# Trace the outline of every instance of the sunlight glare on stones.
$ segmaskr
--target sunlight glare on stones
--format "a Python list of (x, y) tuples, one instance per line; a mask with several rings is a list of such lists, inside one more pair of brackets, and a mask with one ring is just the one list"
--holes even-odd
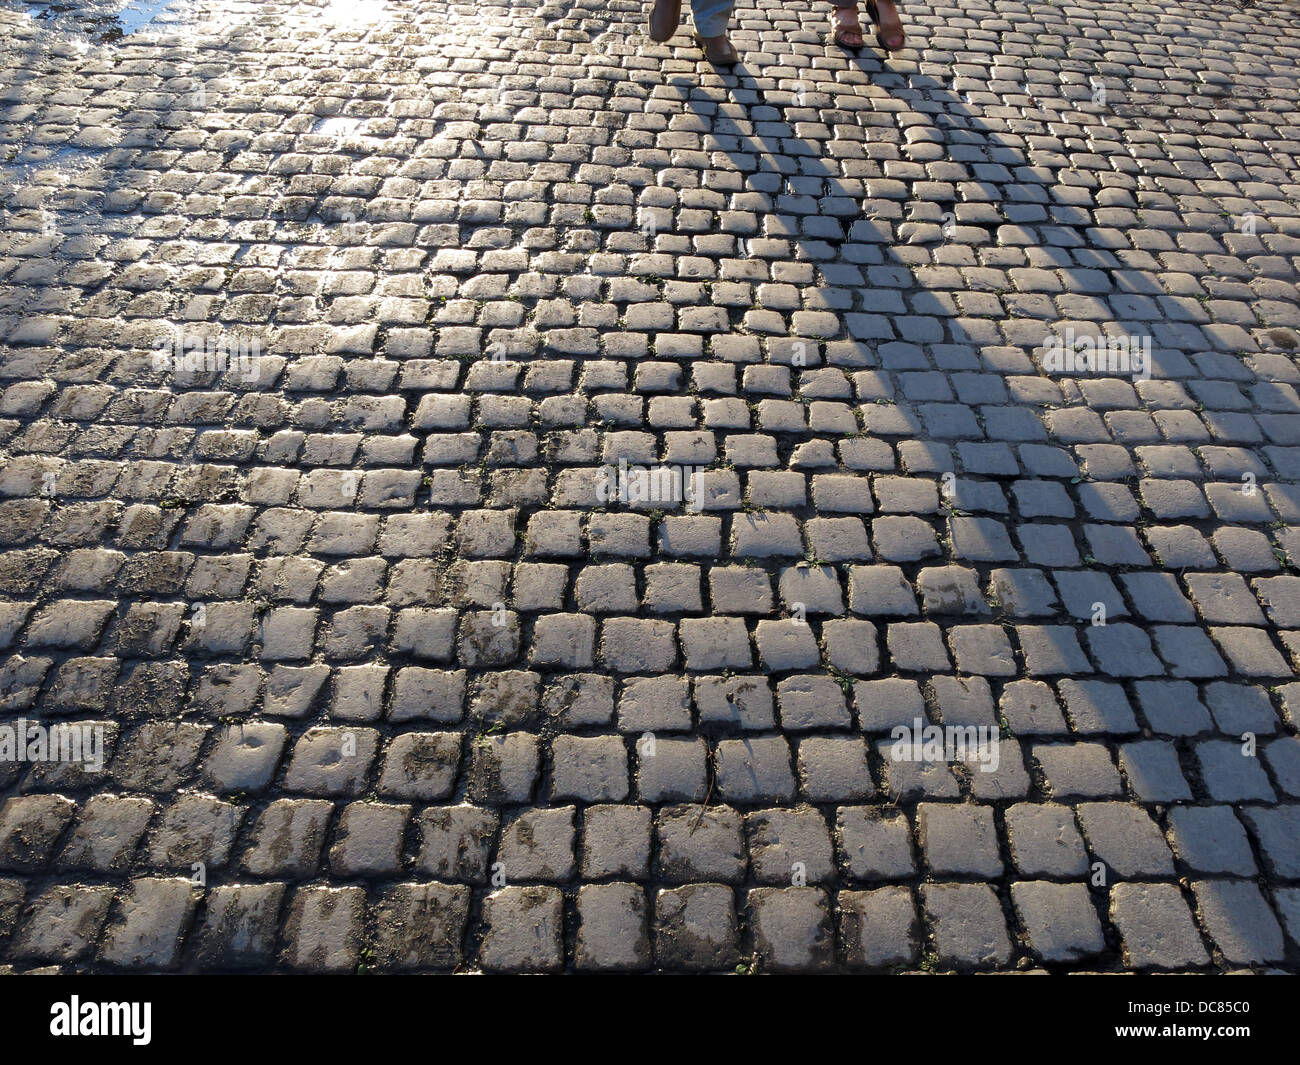
[(343, 27), (358, 27), (375, 25), (396, 16), (393, 5), (387, 0), (328, 0), (324, 6), (316, 9), (313, 15), (330, 26)]

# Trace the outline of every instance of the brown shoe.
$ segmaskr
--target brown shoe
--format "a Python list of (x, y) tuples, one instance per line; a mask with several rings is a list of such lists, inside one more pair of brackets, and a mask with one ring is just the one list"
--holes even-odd
[(703, 50), (705, 57), (711, 64), (719, 66), (730, 66), (736, 64), (739, 60), (740, 56), (726, 34), (708, 38), (697, 35), (696, 39)]
[(653, 41), (660, 43), (668, 41), (677, 31), (680, 24), (681, 12), (681, 0), (654, 0), (649, 18), (649, 35)]

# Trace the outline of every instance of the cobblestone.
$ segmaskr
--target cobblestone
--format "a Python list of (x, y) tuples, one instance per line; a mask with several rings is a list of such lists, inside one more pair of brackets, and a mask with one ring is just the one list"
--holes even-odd
[(840, 932), (845, 945), (846, 961), (851, 968), (878, 969), (911, 964), (917, 957), (916, 912), (911, 890), (901, 887), (887, 887), (869, 891), (846, 891), (839, 894), (837, 901)]
[(1207, 964), (1209, 956), (1199, 935), (1186, 902), (1174, 884), (1123, 883), (1113, 886), (1111, 893), (1111, 919), (1122, 936), (1126, 960), (1135, 968), (1179, 969)]
[(1064, 963), (1096, 956), (1105, 948), (1101, 925), (1086, 887), (1082, 884), (1056, 884), (1034, 881), (1020, 881), (1011, 886), (1011, 896), (1033, 952), (1046, 963)]
[(483, 967), (489, 971), (516, 972), (544, 972), (558, 970), (562, 963), (561, 937), (562, 929), (562, 895), (558, 888), (532, 886), (528, 887), (505, 887), (484, 899), (484, 922), (486, 927), (482, 949)]
[[(1012, 23), (992, 8), (908, 7), (908, 48), (850, 55), (824, 41), (825, 10), (739, 6), (732, 28), (743, 62), (727, 72), (705, 64), (686, 35), (650, 43), (642, 4), (472, 10), (435, 0), (350, 6), (346, 21), (267, 0), (254, 12), (200, 0), (154, 25), (103, 29), (86, 2), (0, 17), (0, 859), (0, 967), (75, 972), (567, 972), (1295, 969), (1300, 945), (1300, 576), (1300, 318), (1295, 310), (1295, 12), (1271, 0), (1208, 21), (1167, 4), (1118, 10), (1029, 2)], [(917, 726), (986, 743), (997, 765), (937, 752), (897, 759)], [(1144, 364), (1057, 362), (1100, 336), (1131, 341)], [(1005, 73), (1030, 64), (1034, 93)]]
[(932, 922), (932, 932), (939, 962), (963, 969), (995, 967), (1010, 961), (1012, 949), (999, 901), (990, 888), (976, 884), (926, 884), (920, 889), (924, 907)]

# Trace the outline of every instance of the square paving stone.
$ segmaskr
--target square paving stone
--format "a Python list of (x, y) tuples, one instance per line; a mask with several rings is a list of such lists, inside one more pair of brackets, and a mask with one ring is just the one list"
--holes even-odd
[(876, 626), (870, 622), (856, 619), (838, 619), (825, 622), (822, 626), (822, 640), (825, 647), (827, 664), (831, 667), (851, 674), (862, 675), (874, 673), (879, 665), (879, 656)]
[(575, 807), (556, 808), (528, 808), (503, 825), (493, 871), (504, 876), (507, 881), (546, 881), (559, 883), (570, 879), (575, 869)]
[(1030, 752), (1041, 769), (1049, 791), (1053, 798), (1060, 801), (1076, 798), (1097, 798), (1123, 795), (1122, 781), (1109, 751), (1103, 744), (1087, 743), (1070, 744), (1036, 744)]
[(820, 662), (821, 656), (812, 627), (802, 618), (793, 617), (779, 620), (770, 619), (759, 621), (755, 629), (755, 641), (762, 666), (772, 673), (816, 667)]
[(836, 816), (836, 841), (842, 864), (850, 877), (865, 881), (888, 881), (910, 879), (916, 873), (911, 826), (904, 811), (889, 811), (870, 806), (839, 807)]
[(909, 754), (911, 740), (898, 741), (885, 741), (877, 744), (877, 753), (880, 759), (884, 777), (881, 790), (895, 803), (906, 803), (916, 799), (959, 799), (962, 790), (948, 762), (931, 759), (913, 760)]
[(607, 724), (612, 719), (614, 708), (614, 681), (610, 678), (587, 674), (570, 674), (558, 679), (547, 687), (542, 696), (541, 707), (544, 717), (555, 721), (560, 728), (571, 729), (589, 725)]
[(226, 726), (218, 732), (218, 742), (204, 764), (204, 776), (214, 789), (223, 793), (259, 793), (268, 786), (277, 768), (287, 739), (287, 730), (280, 724), (251, 722), (242, 724)]
[(1011, 732), (1016, 735), (1032, 736), (1037, 735), (1059, 735), (1069, 731), (1055, 694), (1049, 685), (1041, 681), (1019, 680), (1007, 684), (1003, 689), (999, 704), (1000, 717), (1005, 720)]
[[(868, 616), (914, 616), (920, 611), (913, 591), (900, 568), (886, 565), (852, 566), (850, 572), (850, 608), (853, 613)], [(928, 524), (920, 523), (932, 541), (933, 533)]]
[(870, 798), (875, 792), (868, 762), (867, 747), (863, 738), (828, 736), (804, 738), (798, 742), (797, 760), (801, 790), (804, 797), (811, 802), (852, 802)]
[(124, 789), (162, 794), (172, 794), (189, 779), (200, 747), (204, 741), (208, 729), (197, 725), (185, 723), (148, 722), (127, 734), (119, 745), (110, 769), (117, 783)]
[(943, 642), (942, 633), (938, 626), (930, 622), (896, 622), (888, 625), (886, 642), (891, 657), (897, 670), (904, 672), (934, 671), (945, 671), (953, 668)]
[(496, 812), (469, 805), (428, 808), (421, 812), (417, 821), (421, 843), (416, 863), (417, 868), (435, 879), (480, 884), (488, 882), (489, 858), (497, 832), (499, 816)]
[(497, 733), (486, 731), (473, 738), (470, 748), (471, 755), (468, 794), (473, 801), (485, 804), (526, 803), (532, 798), (540, 772), (541, 753), (538, 737), (532, 733), (522, 732)]
[(340, 878), (394, 874), (399, 870), (406, 829), (411, 813), (411, 806), (358, 802), (345, 807), (339, 819), (334, 845), (329, 852), (330, 869)]
[(753, 658), (748, 631), (742, 618), (688, 618), (682, 620), (679, 627), (684, 661), (687, 669), (694, 671), (714, 671), (732, 669), (747, 669), (753, 667)]
[(379, 734), (371, 729), (352, 729), (328, 727), (310, 729), (300, 737), (294, 747), (284, 784), (287, 791), (316, 796), (344, 796), (360, 794), (378, 749)]
[(1178, 970), (1207, 964), (1210, 958), (1193, 921), (1191, 912), (1177, 886), (1171, 884), (1123, 882), (1111, 887), (1110, 919), (1121, 934), (1126, 964), (1135, 969), (1165, 969)]
[(559, 735), (551, 743), (552, 781), (552, 798), (557, 801), (576, 799), (586, 802), (623, 801), (629, 793), (627, 752), (622, 736), (586, 737)]
[(577, 899), (578, 927), (575, 956), (576, 967), (581, 970), (628, 971), (644, 969), (650, 964), (650, 942), (647, 927), (647, 906), (644, 890), (635, 884), (613, 883), (583, 886), (579, 890)]
[(651, 809), (642, 806), (598, 805), (586, 808), (583, 818), (582, 876), (584, 880), (619, 877), (637, 880), (645, 879), (648, 873), (652, 818)]
[(1172, 877), (1174, 871), (1171, 854), (1162, 834), (1147, 812), (1140, 807), (1116, 802), (1080, 803), (1075, 812), (1093, 857), (1105, 863), (1112, 876), (1127, 880), (1148, 877)]
[(365, 891), (358, 887), (303, 887), (295, 891), (283, 932), (283, 962), (291, 968), (311, 972), (340, 973), (355, 971), (360, 955), (365, 907)]
[(1059, 682), (1058, 688), (1074, 732), (1081, 735), (1097, 734), (1112, 735), (1130, 734), (1138, 731), (1137, 722), (1122, 685), (1103, 681), (1066, 679)]
[(715, 753), (718, 791), (725, 800), (745, 804), (788, 801), (794, 798), (795, 782), (791, 767), (791, 753), (787, 741), (779, 736), (724, 740), (719, 742)]
[(723, 677), (696, 677), (694, 681), (694, 701), (701, 725), (710, 724), (732, 725), (743, 730), (759, 731), (772, 729), (775, 724), (774, 699), (765, 676), (743, 676)]
[(741, 815), (728, 807), (707, 807), (681, 805), (661, 808), (657, 818), (657, 872), (669, 884), (704, 880), (737, 883), (743, 878), (746, 868)]
[(429, 802), (448, 799), (455, 785), (461, 758), (461, 736), (453, 733), (405, 733), (394, 738), (386, 749), (376, 791), (387, 797)]
[(852, 727), (852, 719), (846, 704), (844, 691), (834, 677), (822, 675), (786, 677), (777, 683), (777, 701), (782, 728), (791, 731), (844, 728)]
[(1003, 871), (992, 807), (963, 804), (920, 803), (917, 808), (917, 837), (927, 864), (936, 876), (966, 875), (988, 879), (998, 879)]
[(1232, 803), (1255, 800), (1269, 802), (1274, 801), (1275, 793), (1256, 751), (1251, 753), (1246, 743), (1229, 740), (1210, 740), (1196, 744), (1195, 753), (1205, 787), (1213, 801)]
[(962, 969), (984, 969), (1004, 965), (1010, 961), (1013, 952), (1001, 903), (990, 887), (979, 884), (942, 884), (926, 883), (920, 889), (925, 912), (929, 921), (939, 963)]
[(8, 950), (12, 958), (27, 958), (51, 962), (70, 963), (86, 957), (90, 952), (107, 917), (114, 892), (112, 887), (56, 885), (29, 899), (20, 918), (18, 930)]
[(1300, 880), (1300, 805), (1280, 805), (1273, 808), (1260, 808), (1246, 807), (1240, 811), (1249, 827), (1267, 867), (1280, 877), (1287, 880)]
[(196, 862), (211, 869), (224, 867), (246, 812), (243, 807), (200, 794), (188, 793), (179, 797), (163, 814), (147, 850), (148, 860), (154, 867), (189, 871)]
[(810, 887), (788, 887), (784, 888), (757, 888), (748, 893), (748, 907), (752, 916), (756, 956), (763, 967), (774, 972), (812, 972), (828, 969), (834, 963), (834, 944), (830, 921), (829, 897), (822, 889)]
[(1189, 681), (1138, 681), (1133, 685), (1143, 716), (1156, 734), (1172, 736), (1188, 736), (1210, 730), (1214, 724), (1206, 707), (1201, 703), (1197, 687)]
[(1014, 653), (1004, 630), (995, 625), (959, 625), (948, 629), (947, 637), (959, 671), (989, 677), (1014, 677), (1018, 671)]
[(1067, 806), (1048, 803), (1019, 803), (1006, 809), (1005, 818), (1009, 849), (1017, 869), (1023, 876), (1066, 878), (1083, 876), (1089, 867), (1083, 840), (1076, 826), (1073, 811)]
[(1016, 632), (1024, 658), (1026, 672), (1034, 676), (1048, 676), (1092, 673), (1092, 666), (1079, 643), (1075, 629), (1059, 625), (1017, 625)]
[(508, 886), (489, 894), (483, 903), (484, 934), (479, 952), (480, 961), (486, 971), (529, 973), (528, 972), (558, 972), (563, 966), (563, 896), (558, 888), (543, 886)]
[(1057, 884), (1040, 881), (1021, 881), (1011, 885), (1011, 897), (1022, 925), (1025, 929), (1031, 950), (1046, 963), (1062, 963), (1075, 961), (1099, 955), (1105, 948), (1101, 925), (1087, 887), (1082, 883)]
[(186, 933), (198, 900), (196, 886), (187, 878), (166, 879), (141, 878), (133, 881), (119, 905), (118, 915), (106, 929), (99, 953), (100, 960), (113, 967), (163, 970), (174, 968), (179, 962)]
[(1269, 734), (1276, 731), (1278, 723), (1268, 692), (1260, 686), (1216, 682), (1205, 685), (1204, 694), (1206, 703), (1216, 723), (1221, 731), (1235, 737), (1244, 732), (1251, 732)]
[(916, 908), (911, 889), (904, 887), (886, 887), (868, 891), (841, 891), (837, 897), (840, 935), (845, 947), (847, 965), (856, 969), (879, 969), (911, 965), (916, 961), (918, 949)]
[(676, 888), (661, 889), (655, 897), (654, 953), (658, 967), (665, 970), (724, 971), (733, 968), (739, 961), (738, 930), (733, 889), (719, 884), (696, 883)]
[(318, 868), (333, 804), (323, 800), (301, 800), (277, 799), (270, 803), (258, 819), (253, 835), (253, 840), (243, 858), (243, 869), (255, 876), (283, 876), (306, 879), (314, 876)]
[(900, 678), (854, 681), (854, 701), (861, 729), (869, 733), (888, 732), (900, 725), (911, 727), (918, 716), (925, 717), (925, 700), (916, 681)]
[(1025, 765), (1025, 752), (1018, 740), (996, 737), (976, 749), (976, 756), (967, 762), (967, 776), (971, 793), (975, 799), (994, 802), (1007, 799), (1023, 798), (1030, 792), (1031, 780)]
[(707, 786), (707, 746), (701, 738), (662, 738), (651, 735), (642, 737), (637, 743), (637, 764), (638, 792), (641, 799), (650, 802), (673, 801), (703, 801)]
[(930, 680), (930, 690), (944, 725), (965, 728), (972, 726), (992, 727), (995, 723), (994, 706), (989, 683), (982, 676), (963, 677), (933, 676)]
[(1230, 806), (1180, 806), (1169, 810), (1169, 837), (1178, 859), (1192, 871), (1211, 874), (1234, 874), (1240, 876), (1253, 876), (1257, 871), (1255, 860), (1244, 828)]
[(1192, 792), (1182, 772), (1176, 748), (1168, 742), (1152, 740), (1125, 744), (1120, 747), (1119, 764), (1136, 798), (1143, 802), (1167, 802), (1192, 801)]
[(69, 799), (56, 795), (29, 795), (7, 798), (0, 806), (0, 870), (28, 873), (41, 871), (52, 857), (55, 843), (74, 816), (76, 804)]
[(665, 676), (630, 680), (624, 685), (618, 703), (618, 726), (621, 731), (639, 733), (643, 732), (680, 731), (691, 728), (691, 712), (690, 685), (686, 678)]
[(1192, 885), (1202, 923), (1226, 960), (1233, 965), (1256, 965), (1279, 961), (1286, 955), (1281, 927), (1257, 885), (1253, 882), (1241, 880), (1195, 881)]
[(220, 885), (211, 888), (207, 895), (204, 919), (197, 931), (196, 957), (201, 968), (221, 970), (264, 969), (273, 962), (280, 908), (287, 889), (283, 883)]
[(822, 814), (811, 806), (796, 809), (759, 811), (746, 815), (748, 845), (755, 879), (764, 884), (804, 886), (809, 883), (821, 883), (833, 878), (834, 866), (830, 834)]

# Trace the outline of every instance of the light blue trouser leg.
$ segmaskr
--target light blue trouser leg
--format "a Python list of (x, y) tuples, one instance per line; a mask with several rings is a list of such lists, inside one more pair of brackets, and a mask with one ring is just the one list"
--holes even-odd
[(703, 37), (717, 37), (726, 32), (735, 0), (691, 0), (692, 15), (696, 32)]

